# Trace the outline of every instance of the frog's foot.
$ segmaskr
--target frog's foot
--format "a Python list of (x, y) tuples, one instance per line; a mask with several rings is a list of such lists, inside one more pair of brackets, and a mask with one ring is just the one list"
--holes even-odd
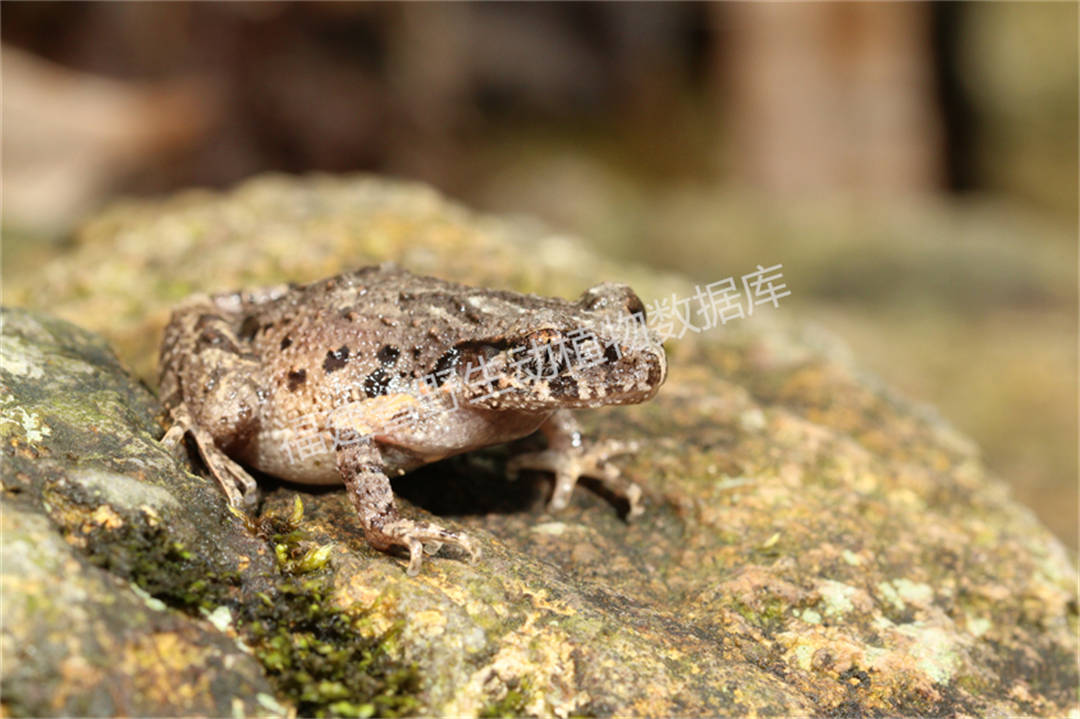
[(618, 468), (610, 462), (611, 457), (636, 451), (638, 447), (635, 442), (609, 441), (552, 448), (542, 451), (517, 455), (508, 462), (507, 471), (514, 477), (522, 469), (551, 471), (555, 476), (555, 487), (548, 506), (549, 511), (556, 512), (566, 508), (579, 477), (584, 476), (596, 478), (611, 492), (629, 503), (628, 519), (643, 513), (642, 491), (638, 485), (622, 477)]
[(481, 555), (480, 549), (469, 536), (463, 533), (451, 531), (437, 525), (426, 522), (416, 522), (399, 516), (394, 520), (366, 532), (367, 539), (377, 548), (386, 549), (393, 545), (404, 546), (409, 550), (410, 558), (407, 571), (408, 576), (416, 576), (421, 568), (423, 554), (434, 555), (446, 544), (458, 547), (469, 555), (471, 561), (476, 561)]
[(251, 507), (258, 501), (258, 488), (256, 480), (242, 467), (228, 456), (216, 445), (208, 432), (196, 424), (185, 406), (182, 404), (172, 410), (171, 415), (174, 422), (160, 442), (174, 454), (182, 444), (184, 436), (190, 433), (205, 464), (225, 494), (230, 504), (236, 508)]
[(339, 448), (337, 456), (337, 463), (351, 500), (358, 513), (367, 540), (374, 548), (385, 551), (394, 546), (402, 546), (409, 550), (410, 559), (407, 571), (409, 576), (416, 576), (420, 569), (424, 553), (435, 554), (444, 544), (453, 545), (465, 551), (474, 562), (480, 557), (480, 549), (468, 535), (450, 530), (428, 522), (418, 522), (402, 517), (396, 508), (390, 483), (384, 472), (382, 459), (377, 447), (369, 440)]

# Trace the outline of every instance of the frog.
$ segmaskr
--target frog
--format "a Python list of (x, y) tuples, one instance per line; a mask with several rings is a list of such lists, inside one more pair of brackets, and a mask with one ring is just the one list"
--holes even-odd
[(302, 485), (344, 485), (368, 544), (384, 552), (408, 550), (407, 574), (417, 576), (424, 557), (447, 545), (479, 560), (479, 544), (466, 533), (401, 514), (389, 478), (455, 455), (541, 433), (547, 448), (518, 454), (505, 464), (511, 478), (524, 470), (552, 472), (555, 484), (547, 506), (552, 513), (565, 510), (580, 476), (592, 477), (629, 505), (628, 519), (644, 511), (641, 487), (624, 477), (612, 458), (638, 449), (632, 441), (587, 442), (571, 410), (640, 403), (653, 398), (667, 377), (667, 361), (663, 345), (648, 325), (643, 303), (628, 285), (608, 281), (589, 287), (575, 300), (471, 286), (412, 273), (394, 263), (382, 263), (310, 283), (193, 295), (174, 307), (163, 336), (159, 360), (159, 389), (167, 420), (162, 443), (175, 453), (192, 446), (232, 507), (242, 511), (256, 505), (259, 487), (250, 470)]

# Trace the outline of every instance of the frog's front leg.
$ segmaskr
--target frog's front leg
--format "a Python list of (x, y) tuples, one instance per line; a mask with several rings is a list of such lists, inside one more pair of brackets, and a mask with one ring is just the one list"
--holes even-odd
[(337, 465), (346, 486), (348, 494), (359, 515), (366, 538), (373, 547), (384, 551), (395, 545), (406, 547), (411, 555), (407, 572), (409, 576), (417, 576), (421, 565), (425, 542), (434, 545), (428, 552), (433, 554), (444, 544), (455, 545), (467, 552), (474, 561), (480, 557), (480, 550), (468, 536), (463, 533), (450, 531), (429, 522), (416, 522), (401, 516), (395, 506), (393, 493), (378, 448), (370, 438), (363, 438), (337, 448)]
[(549, 510), (555, 512), (566, 508), (576, 483), (581, 476), (595, 477), (615, 495), (626, 499), (629, 504), (628, 519), (643, 513), (641, 489), (633, 482), (621, 477), (619, 469), (609, 462), (612, 457), (637, 450), (637, 443), (612, 440), (588, 444), (583, 440), (580, 426), (569, 410), (558, 410), (539, 428), (548, 441), (548, 450), (517, 455), (508, 462), (507, 471), (514, 476), (522, 469), (545, 470), (555, 474), (555, 487), (549, 503)]

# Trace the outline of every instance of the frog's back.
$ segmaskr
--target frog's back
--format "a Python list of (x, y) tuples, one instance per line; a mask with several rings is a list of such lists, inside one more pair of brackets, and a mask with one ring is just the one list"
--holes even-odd
[(287, 405), (291, 394), (308, 406), (338, 405), (344, 402), (385, 394), (391, 383), (400, 384), (423, 378), (453, 361), (455, 347), (472, 342), (500, 342), (515, 334), (518, 327), (529, 324), (531, 314), (547, 309), (558, 312), (565, 302), (495, 290), (474, 288), (434, 278), (414, 275), (393, 265), (381, 264), (295, 288), (268, 304), (251, 307), (251, 314), (239, 320), (241, 337), (250, 339), (279, 398)]
[(313, 410), (329, 410), (344, 403), (385, 395), (392, 385), (403, 385), (427, 375), (461, 335), (453, 333), (437, 308), (419, 311), (410, 300), (418, 291), (429, 298), (436, 293), (452, 296), (457, 290), (452, 284), (415, 276), (403, 270), (378, 265), (299, 287), (264, 307), (253, 308), (253, 313), (241, 321), (261, 362), (276, 399), (274, 405), (302, 407)]

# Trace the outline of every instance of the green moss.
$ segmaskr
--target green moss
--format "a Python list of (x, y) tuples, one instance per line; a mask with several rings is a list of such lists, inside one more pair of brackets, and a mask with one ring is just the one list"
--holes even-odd
[(126, 521), (120, 528), (110, 530), (99, 527), (83, 534), (89, 559), (99, 566), (127, 578), (153, 597), (172, 607), (194, 614), (200, 609), (212, 610), (216, 606), (229, 602), (240, 582), (237, 573), (215, 571), (179, 542), (170, 539), (162, 528), (148, 525), (145, 521)]
[(525, 707), (531, 686), (527, 678), (522, 678), (514, 685), (508, 686), (506, 694), (500, 699), (490, 702), (481, 709), (478, 716), (482, 718), (513, 717), (519, 717), (524, 715)]
[[(414, 714), (422, 707), (416, 696), (419, 686), (417, 668), (394, 660), (400, 626), (373, 638), (363, 632), (366, 616), (339, 610), (327, 598), (330, 592), (324, 574), (318, 571), (328, 562), (328, 548), (303, 549), (309, 543), (304, 533), (295, 528), (303, 514), (298, 504), (288, 518), (271, 516), (251, 523), (279, 554), (276, 574), (242, 578), (238, 573), (212, 571), (206, 558), (169, 538), (163, 529), (135, 520), (113, 530), (95, 528), (81, 537), (92, 562), (126, 578), (153, 597), (178, 610), (200, 617), (224, 605), (230, 608), (235, 630), (252, 650), (282, 698), (294, 704), (300, 716), (392, 717)], [(258, 584), (263, 591), (245, 591), (243, 583)], [(313, 575), (301, 583), (294, 576), (301, 573)]]
[(414, 665), (401, 665), (393, 657), (401, 625), (374, 639), (366, 638), (361, 631), (366, 618), (334, 609), (326, 597), (324, 582), (318, 578), (299, 583), (287, 583), (279, 587), (277, 593), (241, 608), (237, 626), (280, 693), (295, 703), (299, 716), (393, 717), (416, 713), (421, 706), (415, 695), (418, 689), (418, 672)]
[(319, 545), (311, 541), (307, 533), (301, 529), (304, 509), (300, 496), (295, 494), (293, 505), (288, 515), (270, 514), (258, 519), (253, 519), (241, 514), (250, 530), (273, 542), (275, 556), (280, 569), (288, 574), (304, 574), (314, 572), (326, 566), (329, 561), (333, 544)]

